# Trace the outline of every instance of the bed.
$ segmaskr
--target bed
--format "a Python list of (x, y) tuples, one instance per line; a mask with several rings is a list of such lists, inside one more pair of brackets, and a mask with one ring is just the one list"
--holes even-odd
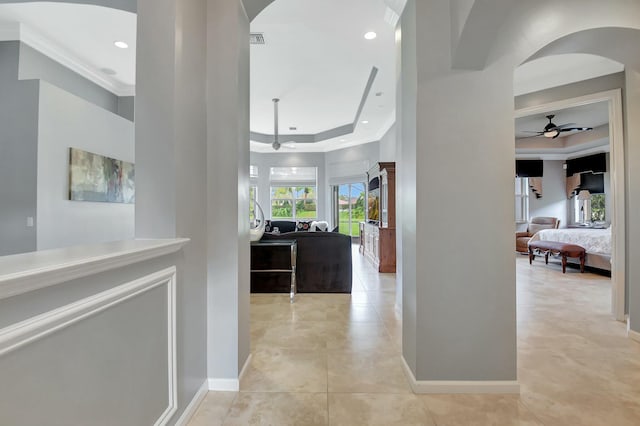
[(575, 244), (584, 247), (586, 251), (585, 265), (602, 270), (611, 271), (611, 227), (605, 229), (583, 228), (544, 229), (536, 233), (531, 239), (531, 241), (554, 241)]

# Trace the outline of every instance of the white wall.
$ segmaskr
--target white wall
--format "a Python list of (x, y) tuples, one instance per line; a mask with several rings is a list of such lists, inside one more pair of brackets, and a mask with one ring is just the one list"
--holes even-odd
[(0, 256), (28, 252), (36, 250), (36, 228), (27, 224), (28, 218), (36, 217), (37, 189), (37, 175), (36, 171), (37, 155), (38, 85), (37, 81), (19, 81), (17, 75), (19, 55), (19, 41), (0, 42), (0, 195)]
[(380, 140), (379, 145), (379, 161), (384, 162), (392, 162), (396, 161), (396, 136), (397, 138), (396, 124), (393, 124), (385, 134)]
[(566, 227), (570, 218), (569, 200), (567, 200), (566, 191), (566, 174), (563, 168), (564, 161), (557, 161), (545, 160), (543, 163), (543, 197), (538, 200), (532, 190), (529, 191), (529, 217), (535, 217), (542, 216), (555, 217), (561, 220), (560, 227)]
[(134, 163), (134, 127), (132, 122), (41, 80), (39, 107), (37, 187), (37, 250), (88, 243), (128, 239), (134, 237), (134, 205), (124, 204), (70, 201), (68, 196), (69, 186), (69, 148), (72, 147)]

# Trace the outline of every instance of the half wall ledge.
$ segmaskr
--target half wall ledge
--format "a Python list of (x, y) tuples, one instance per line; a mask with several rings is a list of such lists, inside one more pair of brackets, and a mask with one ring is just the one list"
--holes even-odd
[(142, 239), (119, 241), (88, 245), (83, 245), (0, 257), (0, 300), (10, 297), (80, 278), (148, 260), (178, 251), (191, 240), (187, 238), (177, 238), (175, 239)]

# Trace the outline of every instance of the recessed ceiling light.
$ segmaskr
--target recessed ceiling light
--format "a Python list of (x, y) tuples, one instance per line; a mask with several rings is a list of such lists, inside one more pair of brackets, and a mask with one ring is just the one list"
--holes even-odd
[(116, 41), (115, 40), (114, 45), (119, 48), (124, 49), (128, 48), (129, 46), (126, 42), (122, 41)]
[(377, 36), (377, 34), (376, 33), (371, 31), (372, 32), (369, 32), (365, 33), (364, 38), (368, 40), (372, 40), (376, 38)]
[(341, 139), (338, 141), (342, 142), (346, 142), (346, 139)]
[(363, 124), (367, 124), (370, 122), (368, 120), (364, 120), (360, 122)]

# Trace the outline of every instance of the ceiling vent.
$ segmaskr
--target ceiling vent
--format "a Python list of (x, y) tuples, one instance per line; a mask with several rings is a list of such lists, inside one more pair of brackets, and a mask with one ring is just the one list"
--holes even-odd
[(250, 33), (250, 44), (253, 45), (264, 45), (265, 41), (263, 33)]

